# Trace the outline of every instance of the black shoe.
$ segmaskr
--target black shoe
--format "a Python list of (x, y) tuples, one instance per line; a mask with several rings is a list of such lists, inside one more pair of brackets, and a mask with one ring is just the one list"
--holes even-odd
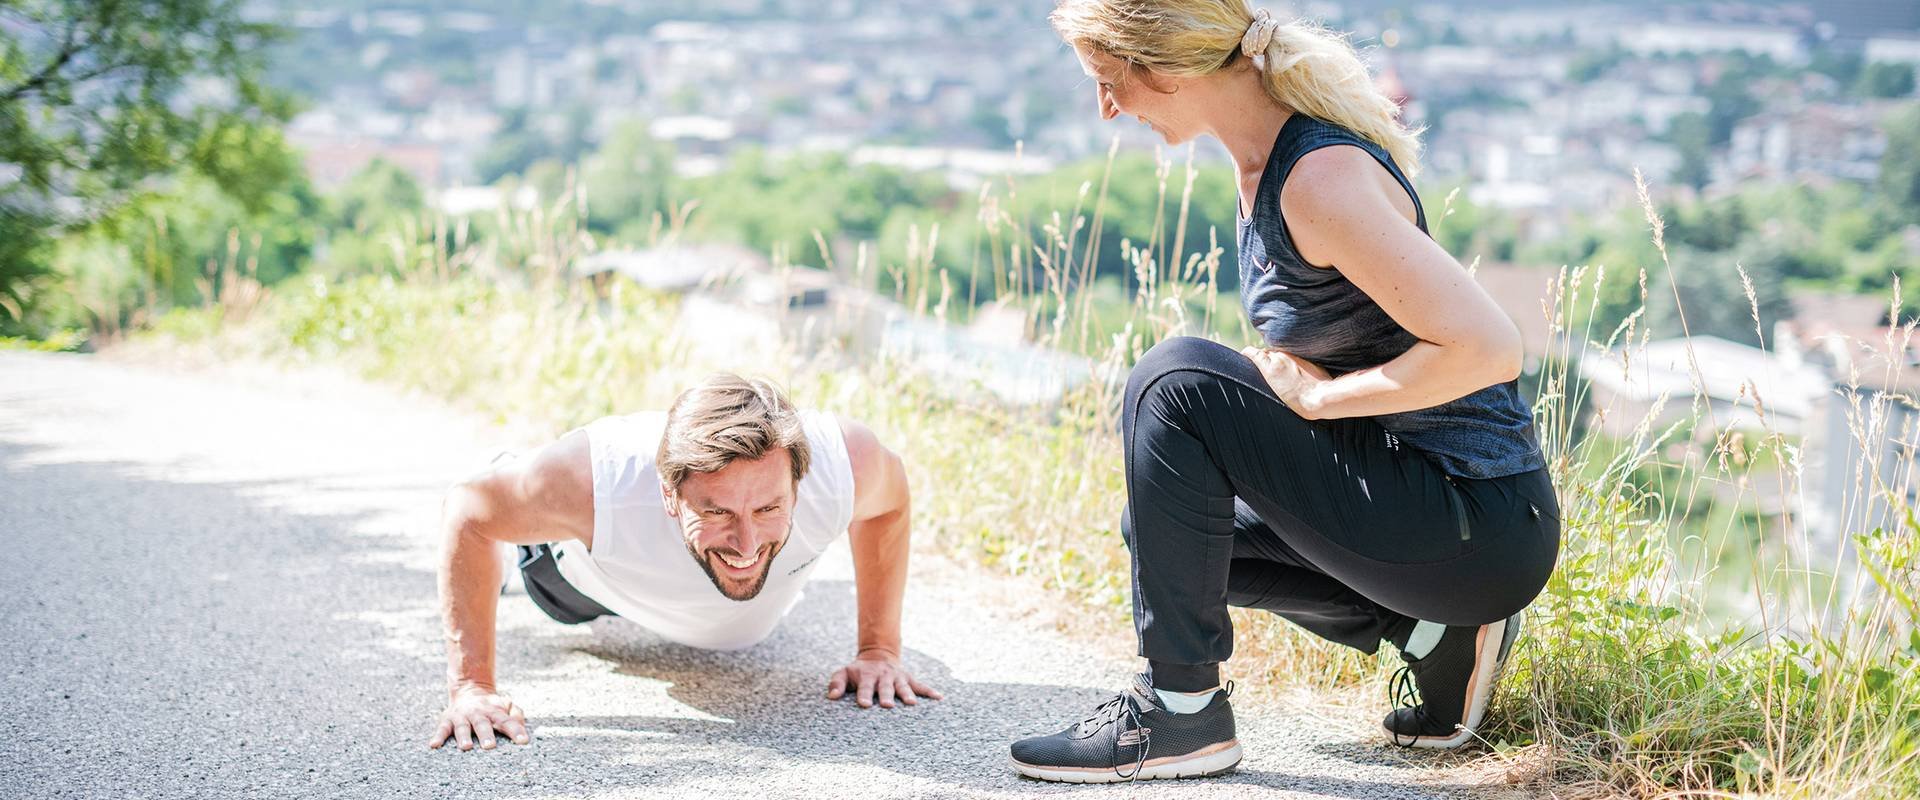
[(1408, 747), (1451, 749), (1470, 742), (1484, 718), (1492, 691), (1521, 628), (1522, 615), (1517, 614), (1506, 620), (1477, 627), (1448, 627), (1439, 642), (1423, 657), (1416, 659), (1401, 652), (1407, 665), (1398, 670), (1391, 684), (1392, 702), (1398, 707), (1383, 719), (1382, 725), (1395, 744)]
[(1097, 707), (1092, 716), (1056, 734), (1020, 740), (1012, 745), (1012, 767), (1022, 775), (1043, 780), (1083, 783), (1101, 783), (1162, 778), (1209, 777), (1232, 771), (1242, 759), (1230, 703), (1231, 684), (1216, 693), (1204, 709), (1190, 714), (1174, 714), (1160, 705), (1147, 675), (1137, 675), (1131, 687)]

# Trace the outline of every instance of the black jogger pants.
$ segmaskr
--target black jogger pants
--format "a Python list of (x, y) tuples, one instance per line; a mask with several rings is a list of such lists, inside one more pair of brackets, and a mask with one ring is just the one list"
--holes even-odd
[(1149, 659), (1157, 687), (1188, 692), (1213, 686), (1233, 647), (1228, 605), (1271, 610), (1323, 638), (1372, 653), (1382, 640), (1422, 619), (1448, 625), (1480, 625), (1509, 617), (1524, 608), (1543, 588), (1558, 556), (1560, 509), (1546, 469), (1486, 480), (1449, 476), (1419, 451), (1398, 441), (1368, 417), (1307, 421), (1280, 402), (1256, 367), (1247, 357), (1210, 340), (1183, 337), (1163, 341), (1141, 358), (1129, 377), (1122, 417), (1128, 502), (1121, 526), (1132, 555), (1134, 615), (1141, 655)]

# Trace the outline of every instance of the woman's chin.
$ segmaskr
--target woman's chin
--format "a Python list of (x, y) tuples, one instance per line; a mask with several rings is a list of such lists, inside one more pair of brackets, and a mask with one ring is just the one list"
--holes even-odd
[(1184, 143), (1190, 136), (1178, 133), (1172, 130), (1153, 123), (1146, 123), (1153, 132), (1161, 137), (1164, 143), (1170, 146)]

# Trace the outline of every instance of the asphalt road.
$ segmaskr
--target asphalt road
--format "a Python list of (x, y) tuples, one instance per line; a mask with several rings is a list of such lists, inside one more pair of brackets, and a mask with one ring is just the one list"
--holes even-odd
[(1438, 760), (1385, 747), (1365, 729), (1380, 710), (1322, 711), (1296, 703), (1236, 703), (1246, 760), (1230, 778), (1106, 787), (1061, 786), (1018, 779), (1004, 764), (1011, 739), (1065, 727), (1122, 685), (1135, 664), (1123, 643), (1093, 642), (1044, 623), (1019, 585), (929, 556), (917, 556), (906, 610), (908, 665), (948, 699), (894, 712), (823, 700), (824, 679), (853, 652), (852, 589), (844, 550), (819, 571), (804, 600), (772, 639), (745, 653), (712, 653), (672, 645), (618, 619), (573, 628), (549, 621), (515, 590), (502, 599), (500, 683), (530, 714), (535, 742), (490, 752), (428, 751), (423, 743), (445, 694), (430, 529), (442, 487), (516, 441), (509, 433), (442, 407), (318, 371), (166, 370), (111, 358), (0, 353), (0, 794), (10, 797), (983, 797), (1028, 796), (1427, 798), (1480, 794)]

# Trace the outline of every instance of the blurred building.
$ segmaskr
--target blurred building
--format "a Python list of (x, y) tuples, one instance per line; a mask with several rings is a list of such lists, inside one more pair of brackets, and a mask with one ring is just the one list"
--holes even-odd
[(1807, 173), (1870, 183), (1878, 176), (1880, 162), (1887, 146), (1887, 137), (1880, 123), (1882, 109), (1869, 105), (1812, 104), (1795, 110), (1761, 112), (1734, 126), (1726, 160), (1733, 177), (1746, 180), (1788, 180)]
[(1876, 35), (1866, 40), (1863, 47), (1863, 59), (1868, 62), (1920, 64), (1920, 32), (1915, 33)]
[(1704, 399), (1708, 416), (1722, 428), (1800, 434), (1804, 425), (1833, 383), (1825, 371), (1791, 354), (1778, 354), (1711, 336), (1651, 341), (1643, 349), (1585, 354), (1579, 363), (1579, 374), (1590, 382), (1592, 407), (1606, 411), (1595, 427), (1615, 437), (1631, 436), (1635, 428), (1648, 419), (1654, 431), (1690, 416), (1694, 398)]
[(319, 136), (291, 134), (287, 140), (302, 151), (307, 172), (316, 188), (326, 191), (343, 184), (377, 158), (385, 161), (405, 171), (424, 187), (440, 186), (443, 178), (443, 160), (440, 148), (427, 144), (394, 143), (370, 137), (352, 136)]
[(1630, 51), (1644, 55), (1693, 53), (1697, 54), (1743, 52), (1756, 56), (1769, 56), (1778, 62), (1791, 64), (1804, 63), (1809, 55), (1807, 32), (1793, 27), (1699, 21), (1654, 23), (1644, 26), (1630, 36), (1621, 37), (1620, 44)]
[(1920, 30), (1920, 4), (1909, 0), (1821, 0), (1812, 4), (1816, 15), (1821, 22), (1832, 26), (1837, 36), (1846, 39), (1865, 39), (1891, 32)]
[[(1614, 437), (1630, 437), (1644, 421), (1651, 434), (1690, 417), (1697, 397), (1707, 404), (1701, 423), (1749, 433), (1749, 438), (1778, 434), (1792, 463), (1745, 475), (1739, 483), (1709, 487), (1723, 499), (1746, 503), (1762, 514), (1798, 514), (1808, 534), (1811, 563), (1828, 563), (1849, 551), (1847, 535), (1905, 524), (1899, 510), (1920, 503), (1920, 405), (1920, 343), (1885, 323), (1886, 301), (1871, 296), (1813, 294), (1795, 298), (1795, 317), (1775, 325), (1771, 351), (1705, 336), (1652, 342), (1642, 350), (1584, 353), (1578, 373), (1589, 382), (1592, 427)], [(1695, 442), (1706, 442), (1710, 429), (1695, 433)]]

